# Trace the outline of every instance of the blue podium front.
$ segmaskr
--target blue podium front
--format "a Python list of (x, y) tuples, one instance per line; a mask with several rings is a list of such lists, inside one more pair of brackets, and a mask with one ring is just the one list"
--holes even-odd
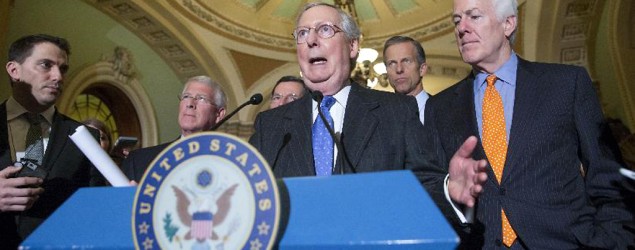
[[(436, 206), (410, 171), (389, 171), (382, 172), (324, 177), (310, 177), (284, 178), (283, 182), (289, 195), (289, 214), (285, 229), (278, 244), (278, 249), (454, 249), (458, 243), (459, 239)], [(129, 249), (134, 248), (131, 227), (132, 208), (135, 191), (135, 187), (117, 188), (81, 188), (31, 235), (21, 244), (24, 249)]]

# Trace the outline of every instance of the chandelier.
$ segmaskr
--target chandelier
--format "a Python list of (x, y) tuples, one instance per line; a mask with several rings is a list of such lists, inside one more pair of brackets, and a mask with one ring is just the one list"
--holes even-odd
[[(362, 48), (363, 34), (363, 29), (359, 42), (361, 48), (357, 58), (355, 67), (351, 73), (351, 77), (355, 82), (363, 84), (367, 87), (372, 88), (378, 84), (384, 87), (388, 86), (388, 82), (387, 78), (385, 65), (381, 62), (375, 63), (379, 55), (378, 51), (372, 48)], [(362, 29), (359, 22), (357, 12), (354, 5), (354, 0), (335, 0), (334, 5), (346, 12), (354, 19), (360, 29)]]

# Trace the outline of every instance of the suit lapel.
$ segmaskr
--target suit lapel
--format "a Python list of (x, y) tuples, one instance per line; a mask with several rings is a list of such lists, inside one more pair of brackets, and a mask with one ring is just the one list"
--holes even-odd
[(503, 174), (503, 181), (505, 181), (513, 168), (520, 164), (515, 164), (519, 155), (523, 153), (524, 142), (515, 138), (526, 138), (531, 136), (531, 126), (537, 114), (537, 104), (542, 103), (541, 97), (545, 95), (541, 94), (549, 89), (540, 86), (542, 85), (539, 73), (533, 71), (531, 67), (531, 63), (523, 59), (519, 58), (517, 74), (514, 109), (512, 121), (512, 126), (510, 130), (508, 150), (507, 157)]
[(54, 162), (56, 162), (59, 156), (62, 152), (65, 147), (65, 143), (72, 141), (66, 138), (75, 131), (70, 131), (71, 129), (66, 123), (64, 117), (56, 111), (54, 115), (53, 122), (51, 126), (51, 132), (49, 136), (49, 139), (43, 161), (43, 165), (44, 169), (49, 170), (51, 169)]
[[(298, 102), (297, 108), (289, 108), (283, 115), (283, 120), (281, 124), (284, 128), (282, 131), (289, 131), (292, 136), (291, 143), (294, 152), (300, 152), (297, 154), (293, 154), (294, 161), (292, 164), (299, 168), (306, 168), (300, 172), (307, 173), (313, 173), (310, 175), (315, 175), (315, 170), (313, 158), (312, 141), (312, 101), (310, 93), (303, 96)], [(299, 156), (299, 160), (295, 158)], [(282, 138), (285, 136), (283, 133)]]
[(361, 156), (376, 128), (378, 124), (378, 118), (371, 111), (379, 106), (378, 102), (368, 98), (367, 90), (359, 86), (355, 83), (352, 84), (347, 103), (342, 134), (341, 138), (344, 149), (352, 164), (356, 167), (361, 159)]
[[(463, 131), (465, 136), (476, 135), (479, 139), (479, 146), (480, 144), (480, 138), (477, 125), (474, 104), (473, 83), (474, 79), (472, 74), (470, 76), (462, 81), (458, 87), (455, 93), (459, 96), (455, 100), (454, 105), (452, 113), (459, 111), (457, 114), (460, 118), (464, 127)], [(481, 153), (485, 153), (482, 150)], [(457, 126), (455, 125), (450, 127)], [(476, 148), (479, 149), (483, 148)]]
[[(449, 113), (454, 113), (460, 117), (456, 120), (462, 120), (461, 124), (446, 124), (449, 128), (463, 125), (463, 129), (453, 134), (461, 135), (461, 139), (456, 147), (458, 149), (466, 138), (473, 135), (477, 137), (478, 141), (475, 149), (472, 155), (473, 159), (479, 160), (480, 159), (487, 159), (482, 143), (482, 139), (479, 133), (476, 117), (474, 98), (474, 75), (472, 72), (468, 77), (463, 80), (457, 88), (455, 93), (459, 96), (455, 100), (454, 105)], [(487, 172), (489, 180), (496, 182), (495, 174), (490, 166)]]

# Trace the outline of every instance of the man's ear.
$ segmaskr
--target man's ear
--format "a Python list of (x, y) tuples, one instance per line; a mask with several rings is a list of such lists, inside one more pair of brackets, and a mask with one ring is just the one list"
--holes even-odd
[(359, 40), (357, 39), (352, 39), (350, 43), (350, 55), (349, 55), (351, 59), (356, 58), (357, 58), (359, 51)]
[(8, 74), (13, 80), (18, 81), (20, 80), (20, 73), (19, 75), (20, 68), (20, 64), (14, 61), (11, 61), (6, 64), (6, 69)]
[(510, 37), (516, 28), (517, 22), (517, 17), (514, 15), (510, 16), (509, 16), (505, 19), (504, 26), (504, 32), (506, 37)]
[(420, 70), (420, 76), (424, 76), (427, 72), (427, 65), (424, 61), (424, 63), (422, 63), (419, 70)]
[(225, 116), (226, 115), (226, 111), (225, 108), (219, 108), (218, 111), (216, 119), (216, 122), (214, 123), (217, 123), (222, 120)]

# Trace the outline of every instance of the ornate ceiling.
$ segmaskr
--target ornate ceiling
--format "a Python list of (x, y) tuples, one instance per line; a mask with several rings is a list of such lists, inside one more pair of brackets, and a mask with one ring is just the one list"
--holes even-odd
[[(185, 0), (175, 5), (176, 9), (198, 20), (200, 24), (214, 31), (219, 31), (238, 39), (283, 50), (293, 50), (295, 45), (291, 38), (296, 16), (307, 1), (291, 0), (248, 0), (226, 1)], [(425, 41), (451, 32), (453, 24), (449, 21), (452, 8), (452, 1), (439, 0), (359, 0), (354, 2), (354, 8), (364, 35), (364, 46), (369, 47), (380, 48), (386, 39), (397, 34), (406, 34), (420, 41)], [(334, 4), (333, 0), (324, 2)]]
[[(209, 74), (222, 83), (229, 83), (226, 89), (239, 100), (255, 91), (267, 93), (274, 82), (282, 75), (298, 75), (298, 67), (295, 61), (295, 44), (291, 35), (297, 14), (306, 3), (314, 1), (302, 0), (171, 0), (149, 1), (101, 0), (85, 0), (119, 21), (142, 38), (170, 63), (182, 80), (192, 75)], [(394, 35), (407, 35), (423, 42), (429, 59), (436, 63), (428, 71), (427, 91), (435, 93), (455, 82), (466, 74), (469, 68), (461, 62), (455, 46), (451, 20), (452, 2), (444, 0), (357, 0), (354, 6), (364, 36), (363, 47), (372, 47), (381, 52), (385, 40)]]

